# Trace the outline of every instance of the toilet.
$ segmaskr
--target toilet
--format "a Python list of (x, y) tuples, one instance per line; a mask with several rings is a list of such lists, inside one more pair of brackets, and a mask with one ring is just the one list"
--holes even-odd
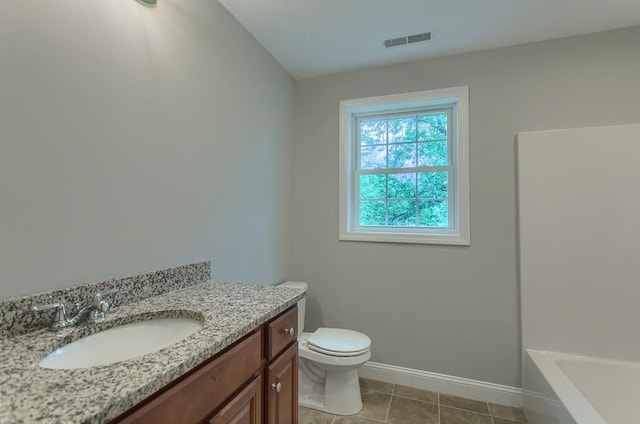
[[(332, 328), (319, 328), (314, 332), (303, 332), (304, 325), (306, 297), (298, 302), (298, 340), (299, 350), (298, 369), (299, 405), (337, 415), (352, 415), (358, 413), (362, 408), (362, 403), (357, 369), (371, 358), (370, 348), (371, 342), (369, 337), (362, 333), (352, 330)], [(309, 285), (304, 282), (285, 282), (279, 286), (284, 287), (290, 287), (307, 290)]]

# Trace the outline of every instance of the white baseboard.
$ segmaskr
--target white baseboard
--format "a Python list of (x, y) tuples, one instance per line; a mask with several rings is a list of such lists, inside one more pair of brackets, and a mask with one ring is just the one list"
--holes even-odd
[(521, 408), (523, 403), (523, 393), (522, 389), (503, 385), (457, 377), (373, 362), (366, 362), (358, 371), (359, 377), (418, 388), (442, 393), (509, 406)]

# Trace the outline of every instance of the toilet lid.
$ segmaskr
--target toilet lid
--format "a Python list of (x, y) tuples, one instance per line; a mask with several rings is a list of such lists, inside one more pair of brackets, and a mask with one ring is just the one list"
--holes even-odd
[(310, 349), (322, 353), (335, 356), (356, 356), (365, 353), (370, 347), (371, 339), (363, 333), (351, 330), (330, 328), (319, 328), (306, 340)]

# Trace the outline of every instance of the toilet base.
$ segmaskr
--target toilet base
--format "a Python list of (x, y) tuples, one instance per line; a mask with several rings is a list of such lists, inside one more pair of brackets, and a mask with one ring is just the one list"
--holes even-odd
[(324, 384), (314, 383), (305, 373), (302, 368), (299, 371), (299, 395), (298, 399), (299, 405), (305, 407), (337, 415), (353, 415), (358, 413), (362, 408), (362, 402), (357, 369), (348, 367), (337, 371), (327, 371)]

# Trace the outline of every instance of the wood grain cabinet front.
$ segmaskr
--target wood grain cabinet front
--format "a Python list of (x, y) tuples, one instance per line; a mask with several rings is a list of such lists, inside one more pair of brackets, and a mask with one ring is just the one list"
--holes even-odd
[(231, 346), (221, 353), (214, 356), (196, 368), (112, 421), (119, 424), (297, 424), (297, 307), (293, 306)]
[(298, 309), (295, 305), (294, 307), (286, 311), (275, 318), (267, 324), (265, 334), (267, 339), (265, 344), (266, 348), (266, 357), (268, 361), (274, 359), (278, 354), (297, 340), (298, 334)]
[(283, 353), (267, 367), (265, 374), (267, 375), (266, 381), (267, 385), (266, 390), (266, 424), (297, 424), (297, 414), (298, 410), (297, 403), (298, 396), (297, 377), (297, 342)]
[(230, 349), (202, 365), (185, 376), (181, 380), (153, 396), (150, 400), (144, 402), (120, 419), (115, 419), (115, 423), (132, 424), (194, 424), (204, 422), (206, 418), (249, 379), (260, 373), (261, 365), (261, 354), (262, 332), (259, 330), (236, 344)]
[(263, 390), (262, 377), (258, 376), (239, 394), (226, 404), (226, 406), (212, 418), (208, 420), (208, 424), (262, 424), (263, 418), (262, 394)]

